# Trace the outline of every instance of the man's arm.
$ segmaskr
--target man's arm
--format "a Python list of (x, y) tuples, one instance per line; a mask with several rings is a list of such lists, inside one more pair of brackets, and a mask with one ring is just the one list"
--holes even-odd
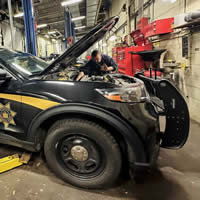
[(108, 68), (107, 66), (107, 71), (115, 71), (115, 68), (113, 66), (109, 66)]
[(110, 56), (104, 55), (105, 57), (105, 62), (107, 66), (108, 67), (104, 68), (104, 71), (115, 71), (117, 67), (117, 64), (115, 62)]
[(80, 72), (79, 73), (79, 74), (77, 78), (76, 77), (76, 81), (78, 81), (85, 75), (83, 71), (82, 71)]
[(106, 71), (108, 72), (111, 71), (114, 71), (114, 67), (110, 66), (108, 66), (105, 64), (101, 66), (101, 71), (107, 72)]
[(81, 79), (82, 77), (89, 74), (89, 70), (90, 62), (89, 60), (88, 63), (84, 66), (80, 68), (80, 71), (76, 79), (76, 81), (82, 80)]

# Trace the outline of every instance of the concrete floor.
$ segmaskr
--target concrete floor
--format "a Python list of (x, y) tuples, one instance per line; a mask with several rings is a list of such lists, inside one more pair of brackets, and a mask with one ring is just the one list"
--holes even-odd
[[(139, 183), (136, 183), (132, 180), (124, 180), (122, 179), (118, 185), (110, 189), (103, 191), (90, 191), (74, 188), (54, 176), (47, 167), (42, 157), (38, 154), (33, 154), (33, 161), (27, 166), (23, 166), (0, 175), (0, 199), (5, 200), (67, 200), (101, 200), (99, 199), (109, 200), (119, 199), (128, 200), (200, 200), (200, 144), (200, 126), (192, 121), (190, 137), (183, 149), (175, 151), (169, 150), (161, 150), (160, 156), (158, 162), (158, 166), (156, 170), (146, 175), (145, 180)], [(19, 149), (8, 147), (2, 145), (0, 149), (1, 156), (9, 155), (20, 151)]]

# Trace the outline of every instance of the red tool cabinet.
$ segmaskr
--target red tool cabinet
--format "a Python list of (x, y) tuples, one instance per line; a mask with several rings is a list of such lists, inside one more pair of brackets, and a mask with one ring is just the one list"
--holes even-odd
[(147, 50), (152, 50), (152, 44), (147, 44), (149, 45), (142, 46), (128, 47), (122, 48), (119, 50), (118, 51), (118, 71), (119, 73), (128, 75), (133, 76), (134, 76), (136, 72), (143, 70), (146, 65), (146, 68), (149, 64), (150, 63), (145, 63), (139, 55), (132, 55), (128, 52), (135, 52)]
[(143, 70), (149, 67), (151, 63), (149, 62), (144, 62), (141, 57), (141, 56), (133, 54), (132, 56), (129, 52), (138, 52), (143, 51), (152, 50), (152, 44), (150, 40), (149, 41), (149, 37), (157, 35), (169, 33), (174, 31), (173, 30), (174, 18), (169, 18), (165, 19), (157, 20), (151, 23), (150, 24), (148, 18), (143, 17), (139, 20), (136, 25), (137, 30), (133, 31), (130, 35), (132, 38), (134, 42), (135, 46), (129, 47), (116, 47), (112, 49), (112, 54), (113, 58), (118, 64), (118, 72), (124, 74), (132, 76), (134, 76), (136, 72)]
[(151, 36), (160, 35), (168, 33), (173, 32), (174, 20), (174, 18), (166, 18), (168, 19), (163, 19), (154, 21), (153, 23), (149, 24), (145, 27), (145, 32), (144, 34), (146, 38)]

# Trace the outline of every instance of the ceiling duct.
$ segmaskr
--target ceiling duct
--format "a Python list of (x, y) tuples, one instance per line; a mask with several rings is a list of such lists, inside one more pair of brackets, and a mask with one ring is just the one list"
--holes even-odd
[(200, 10), (197, 11), (189, 13), (185, 16), (185, 20), (186, 22), (190, 22), (196, 19), (200, 19)]
[(190, 13), (186, 13), (180, 14), (174, 17), (174, 27), (177, 28), (187, 27), (192, 26), (199, 25), (200, 23), (200, 10), (196, 11)]
[(86, 22), (87, 26), (94, 26), (95, 22), (96, 16), (98, 5), (98, 4), (100, 0), (86, 0), (86, 18), (87, 16)]

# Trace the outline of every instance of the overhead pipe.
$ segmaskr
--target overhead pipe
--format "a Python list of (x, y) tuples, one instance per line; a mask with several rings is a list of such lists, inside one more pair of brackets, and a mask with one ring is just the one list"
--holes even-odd
[(187, 7), (187, 0), (184, 0), (184, 13), (186, 13)]
[(196, 19), (200, 18), (200, 11), (194, 11), (196, 12), (192, 12), (185, 16), (185, 20), (186, 22), (190, 22)]
[(130, 0), (127, 0), (126, 4), (128, 4), (126, 6), (127, 10), (126, 15), (127, 13), (127, 30), (128, 40), (128, 44), (130, 44), (131, 40), (129, 36), (130, 36), (131, 30), (131, 23), (130, 8), (131, 4)]

